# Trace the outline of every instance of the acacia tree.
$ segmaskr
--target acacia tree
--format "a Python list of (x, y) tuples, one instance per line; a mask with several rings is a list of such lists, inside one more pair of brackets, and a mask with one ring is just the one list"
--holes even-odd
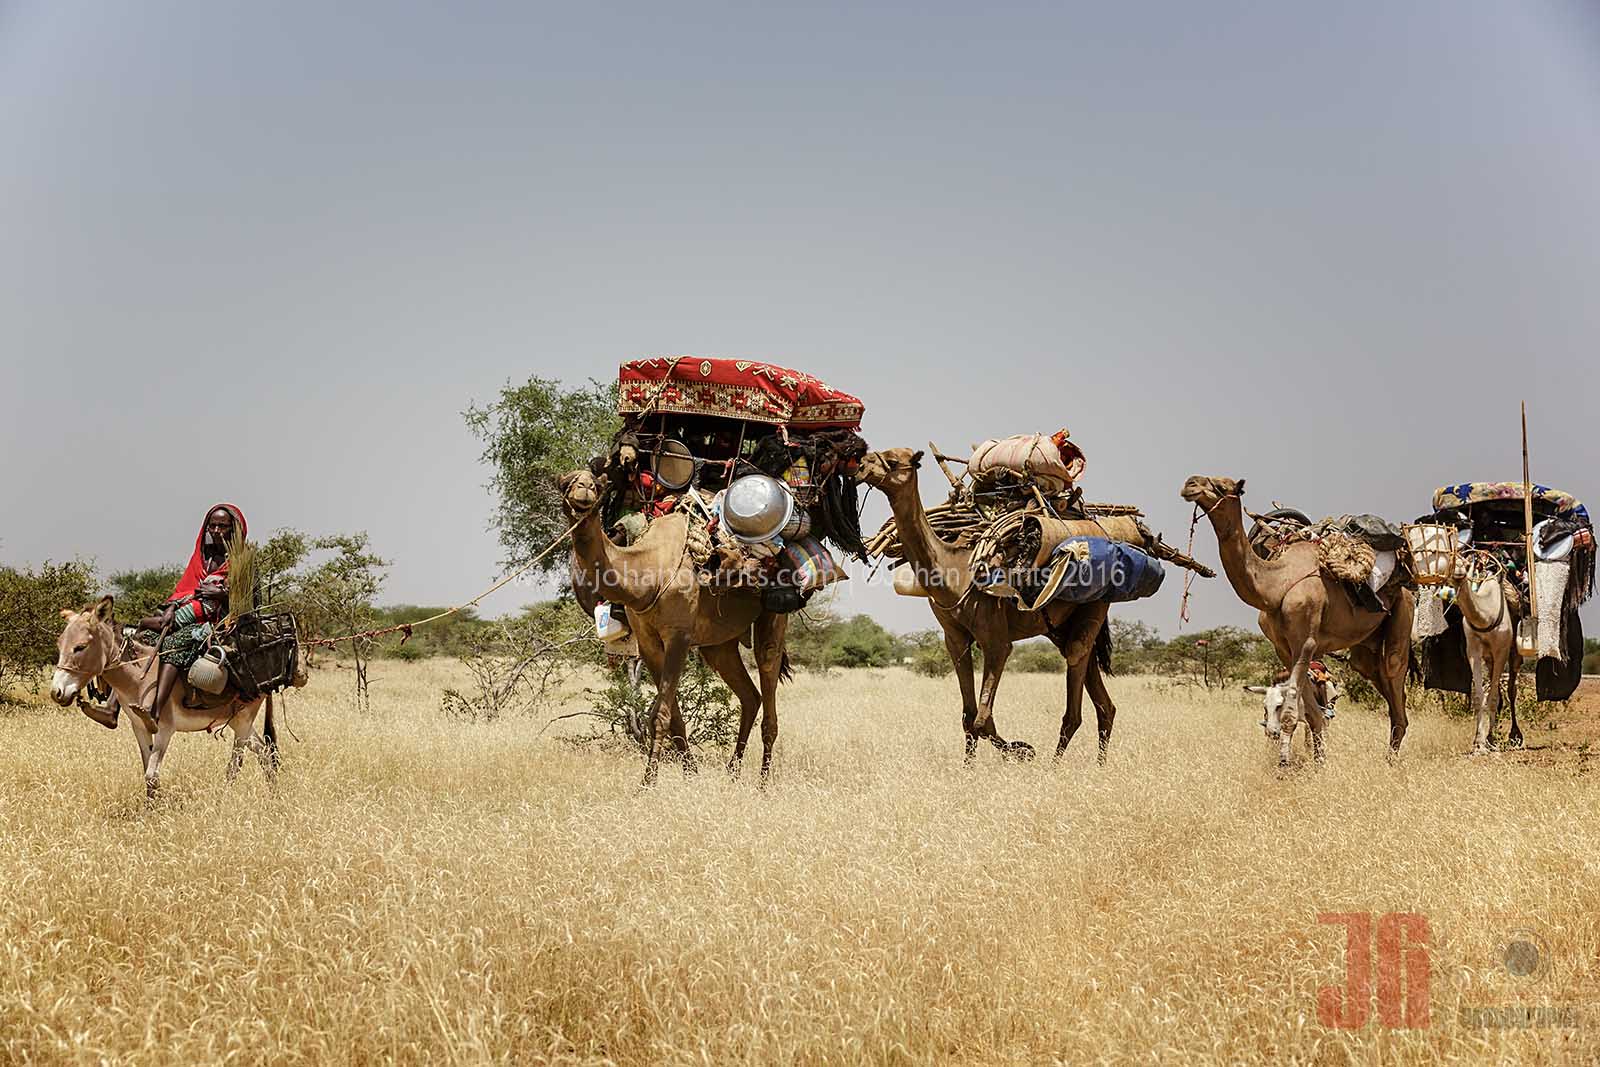
[[(507, 555), (502, 564), (508, 568), (525, 565), (567, 528), (555, 480), (563, 473), (585, 465), (591, 457), (603, 451), (620, 424), (616, 409), (616, 385), (591, 380), (585, 385), (568, 388), (557, 380), (533, 377), (520, 386), (504, 386), (496, 400), (485, 406), (471, 405), (463, 414), (469, 430), (485, 445), (481, 458), (492, 470), (487, 486), (498, 499), (490, 523)], [(540, 565), (546, 571), (566, 561), (560, 553), (554, 553)]]
[[(383, 583), (389, 562), (369, 551), (369, 537), (364, 531), (351, 534), (339, 534), (311, 539), (307, 547), (312, 551), (332, 551), (334, 555), (309, 571), (295, 577), (294, 599), (301, 621), (313, 637), (342, 637), (374, 628), (377, 617), (374, 600)], [(373, 638), (356, 637), (350, 641), (355, 670), (357, 706), (362, 711), (370, 710), (368, 669), (374, 644)]]

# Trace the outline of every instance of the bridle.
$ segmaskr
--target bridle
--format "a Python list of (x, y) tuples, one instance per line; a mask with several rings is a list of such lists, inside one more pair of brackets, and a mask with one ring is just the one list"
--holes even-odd
[[(1498, 576), (1494, 573), (1497, 566), (1492, 555), (1479, 549), (1468, 563), (1466, 572), (1464, 576), (1469, 583), (1474, 582), (1472, 562), (1484, 563), (1484, 575), (1481, 582), (1498, 581)], [(1484, 627), (1477, 626), (1468, 618), (1466, 612), (1462, 610), (1462, 619), (1473, 632), (1486, 633), (1497, 629), (1505, 618), (1508, 609), (1506, 596), (1502, 589), (1499, 596), (1500, 602), (1497, 614), (1493, 621)]]
[[(69, 667), (58, 662), (55, 668), (70, 674), (82, 676), (86, 682), (102, 676), (109, 671), (130, 662), (128, 653), (133, 643), (133, 636), (130, 632), (117, 647), (115, 659), (92, 671), (79, 667)], [(107, 624), (113, 627), (113, 641), (115, 633), (115, 624)]]

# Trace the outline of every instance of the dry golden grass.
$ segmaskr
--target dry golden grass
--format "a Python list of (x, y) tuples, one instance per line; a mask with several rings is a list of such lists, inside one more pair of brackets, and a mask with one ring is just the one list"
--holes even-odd
[[(803, 677), (785, 689), (777, 775), (765, 794), (712, 768), (689, 780), (669, 769), (654, 792), (640, 793), (640, 759), (562, 745), (528, 719), (479, 728), (445, 722), (436, 711), (448, 664), (378, 665), (372, 716), (353, 712), (341, 673), (324, 671), (290, 708), (281, 787), (270, 792), (253, 762), (234, 788), (221, 783), (227, 745), (188, 735), (173, 743), (161, 802), (145, 808), (133, 742), (51, 706), (0, 717), (0, 1061), (93, 1063), (980, 1062), (1487, 1063), (1600, 1055), (1596, 946), (1600, 941), (1600, 786), (1570, 762), (1528, 766), (1506, 758), (1464, 759), (1470, 725), (1420, 714), (1398, 767), (1383, 760), (1384, 725), (1371, 709), (1349, 708), (1333, 726), (1331, 765), (1279, 774), (1246, 697), (1113, 681), (1122, 706), (1110, 765), (1094, 766), (1092, 721), (1063, 764), (961, 766), (954, 685), (890, 670)], [(1423, 912), (1432, 926), (1432, 1018), (1427, 1030), (1329, 1030), (1316, 1021), (1316, 988), (1343, 982), (1343, 927), (1317, 924), (1318, 912)], [(1046, 750), (1059, 718), (1060, 679), (1036, 674), (1006, 679), (1001, 725)], [(1570, 1007), (1576, 1027), (1488, 1028), (1463, 1021), (1461, 1007)], [(1503, 943), (1521, 927), (1545, 942), (1549, 971), (1515, 979), (1499, 961)]]

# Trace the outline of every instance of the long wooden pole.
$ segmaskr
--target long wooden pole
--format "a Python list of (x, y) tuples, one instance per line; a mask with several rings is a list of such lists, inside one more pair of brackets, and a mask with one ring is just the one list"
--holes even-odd
[(1522, 454), (1524, 471), (1525, 553), (1525, 559), (1529, 588), (1529, 605), (1531, 618), (1538, 619), (1537, 588), (1534, 572), (1535, 558), (1532, 533), (1533, 521), (1529, 454), (1526, 415), (1526, 404), (1523, 400), (1521, 407)]

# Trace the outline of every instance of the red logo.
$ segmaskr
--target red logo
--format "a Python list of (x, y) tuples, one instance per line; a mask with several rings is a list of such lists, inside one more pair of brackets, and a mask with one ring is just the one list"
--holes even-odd
[(1379, 1023), (1385, 1028), (1425, 1029), (1430, 1025), (1430, 932), (1427, 917), (1416, 913), (1386, 913), (1376, 922), (1376, 966), (1372, 960), (1373, 926), (1372, 913), (1319, 913), (1318, 924), (1344, 924), (1347, 929), (1345, 957), (1346, 979), (1344, 986), (1322, 986), (1317, 993), (1317, 1017), (1322, 1026), (1344, 1029), (1359, 1029), (1370, 1021), (1375, 992)]

